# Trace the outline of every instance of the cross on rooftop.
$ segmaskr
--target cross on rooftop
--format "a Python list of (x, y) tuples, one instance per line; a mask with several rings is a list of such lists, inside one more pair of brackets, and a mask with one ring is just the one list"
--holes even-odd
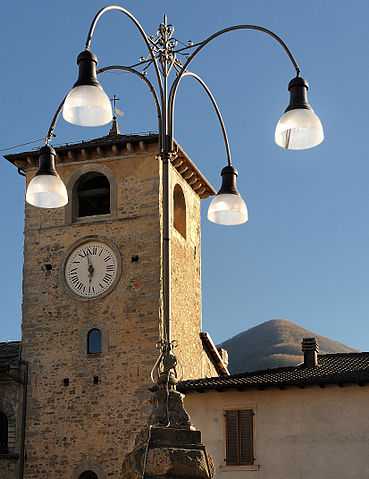
[(116, 118), (117, 109), (116, 104), (117, 106), (117, 103), (120, 99), (114, 94), (112, 98), (110, 98), (111, 103), (112, 101), (113, 111), (113, 117)]
[(110, 98), (111, 103), (112, 101), (113, 113), (113, 117), (112, 124), (111, 128), (109, 132), (109, 136), (115, 136), (120, 134), (119, 126), (117, 122), (117, 107), (116, 105), (117, 103), (120, 99), (114, 94), (112, 98)]

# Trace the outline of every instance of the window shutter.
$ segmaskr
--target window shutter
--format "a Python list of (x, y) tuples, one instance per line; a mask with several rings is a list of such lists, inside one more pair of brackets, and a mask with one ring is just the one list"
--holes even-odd
[(225, 415), (226, 419), (226, 464), (231, 465), (236, 465), (239, 463), (238, 450), (238, 411), (226, 411)]
[(249, 410), (242, 410), (238, 411), (239, 417), (239, 446), (240, 450), (239, 455), (240, 460), (239, 463), (245, 465), (249, 464), (253, 464), (253, 411)]
[(253, 453), (253, 420), (254, 414), (252, 410), (233, 410), (225, 412), (226, 428), (226, 465), (248, 465), (253, 464), (254, 460)]

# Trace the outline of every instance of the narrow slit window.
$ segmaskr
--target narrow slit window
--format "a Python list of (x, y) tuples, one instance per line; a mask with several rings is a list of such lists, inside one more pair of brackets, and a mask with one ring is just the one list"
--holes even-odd
[(252, 465), (254, 462), (253, 426), (254, 418), (254, 414), (252, 410), (231, 410), (225, 412), (226, 431), (226, 465)]
[(96, 328), (94, 328), (89, 331), (87, 335), (87, 353), (90, 354), (94, 354), (101, 353), (102, 351), (102, 335), (100, 330)]
[(8, 453), (8, 419), (6, 415), (4, 413), (0, 412), (0, 453)]
[(173, 218), (174, 228), (186, 239), (186, 204), (184, 194), (182, 189), (180, 185), (176, 184), (174, 188), (173, 195)]
[(110, 196), (110, 184), (108, 178), (103, 174), (96, 172), (89, 172), (80, 177), (75, 186), (74, 197), (75, 207), (74, 211), (77, 218), (81, 218), (85, 217), (110, 214), (111, 213)]

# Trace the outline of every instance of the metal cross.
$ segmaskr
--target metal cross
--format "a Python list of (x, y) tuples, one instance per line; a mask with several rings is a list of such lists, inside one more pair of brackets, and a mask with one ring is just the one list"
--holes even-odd
[(112, 101), (113, 111), (113, 116), (116, 117), (116, 104), (120, 99), (114, 94), (112, 98), (110, 98), (111, 103)]

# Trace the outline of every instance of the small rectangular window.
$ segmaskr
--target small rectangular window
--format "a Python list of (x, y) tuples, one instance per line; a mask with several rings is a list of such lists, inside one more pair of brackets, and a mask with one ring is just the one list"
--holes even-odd
[(251, 465), (254, 463), (253, 444), (253, 428), (254, 412), (251, 410), (231, 410), (225, 411), (226, 441), (226, 465)]

